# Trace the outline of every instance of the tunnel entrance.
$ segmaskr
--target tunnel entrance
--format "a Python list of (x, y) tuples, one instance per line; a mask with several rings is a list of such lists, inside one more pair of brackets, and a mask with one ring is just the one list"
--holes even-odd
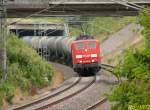
[(9, 31), (15, 34), (20, 37), (27, 36), (63, 36), (64, 34), (64, 30), (48, 29), (50, 30), (36, 30), (22, 29), (10, 29)]
[(20, 37), (29, 36), (64, 36), (66, 34), (66, 30), (64, 29), (66, 29), (65, 24), (61, 23), (18, 23), (16, 24), (11, 25), (7, 28), (9, 28), (9, 31), (15, 34)]

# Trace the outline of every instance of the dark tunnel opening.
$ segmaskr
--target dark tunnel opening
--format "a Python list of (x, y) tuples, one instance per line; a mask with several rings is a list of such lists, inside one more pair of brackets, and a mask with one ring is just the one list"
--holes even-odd
[(64, 34), (64, 30), (48, 29), (50, 30), (36, 30), (22, 29), (10, 29), (10, 33), (11, 32), (15, 34), (20, 37), (27, 36), (63, 36)]

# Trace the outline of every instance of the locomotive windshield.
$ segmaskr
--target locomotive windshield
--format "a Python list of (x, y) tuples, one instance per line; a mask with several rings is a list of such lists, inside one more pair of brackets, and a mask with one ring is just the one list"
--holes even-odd
[(88, 48), (96, 48), (96, 43), (94, 42), (89, 42), (88, 44)]
[(76, 49), (83, 49), (84, 47), (83, 43), (79, 42), (81, 43), (77, 43), (76, 47), (78, 48)]

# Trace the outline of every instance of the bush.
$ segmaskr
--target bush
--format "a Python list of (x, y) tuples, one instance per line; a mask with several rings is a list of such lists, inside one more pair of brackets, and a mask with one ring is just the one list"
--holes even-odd
[(112, 108), (112, 110), (128, 110), (128, 106), (131, 105), (149, 105), (150, 103), (150, 61), (150, 12), (144, 11), (142, 11), (139, 18), (140, 18), (140, 23), (145, 27), (142, 33), (143, 33), (145, 40), (145, 46), (140, 48), (141, 49), (130, 49), (126, 51), (124, 55), (124, 59), (122, 60), (118, 66), (115, 71), (115, 74), (117, 74), (120, 76), (128, 77), (127, 78), (128, 80), (123, 82), (115, 88), (110, 96), (108, 97), (110, 101), (115, 101), (116, 103)]
[(11, 99), (13, 98), (15, 90), (14, 86), (10, 83), (8, 82), (4, 82), (6, 83), (1, 83), (0, 86), (0, 103), (1, 105), (4, 99), (11, 103)]
[(11, 100), (14, 95), (15, 91), (16, 88), (20, 88), (23, 91), (29, 92), (29, 91), (33, 86), (39, 88), (43, 88), (41, 87), (48, 86), (51, 82), (53, 71), (51, 65), (47, 62), (43, 60), (42, 59), (34, 50), (30, 48), (20, 39), (13, 35), (10, 35), (8, 39), (7, 40), (7, 66), (8, 64), (7, 73), (7, 77), (5, 81), (3, 81), (0, 85), (0, 103), (2, 103), (3, 99), (5, 99), (10, 102), (11, 102)]

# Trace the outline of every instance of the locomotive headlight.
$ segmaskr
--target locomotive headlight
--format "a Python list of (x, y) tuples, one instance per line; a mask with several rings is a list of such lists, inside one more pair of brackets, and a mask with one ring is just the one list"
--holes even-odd
[(95, 62), (95, 60), (92, 60), (92, 62)]
[(82, 55), (76, 55), (76, 58), (82, 58)]
[(97, 57), (97, 54), (91, 54), (91, 57)]

